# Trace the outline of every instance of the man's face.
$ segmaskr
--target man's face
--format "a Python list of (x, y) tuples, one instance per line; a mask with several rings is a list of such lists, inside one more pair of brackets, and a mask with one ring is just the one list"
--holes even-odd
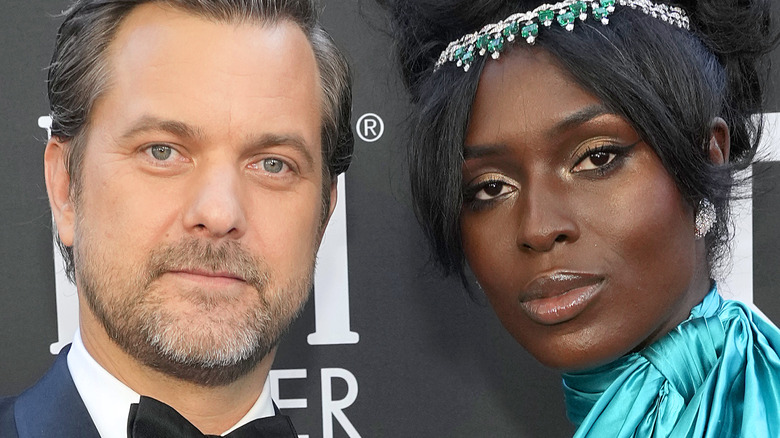
[(311, 286), (315, 257), (321, 234), (322, 175), (320, 89), (316, 62), (307, 38), (296, 25), (286, 22), (264, 25), (219, 23), (163, 6), (148, 4), (137, 7), (124, 21), (108, 51), (109, 84), (91, 113), (79, 194), (73, 202), (75, 214), (58, 217), (58, 230), (65, 245), (74, 245), (77, 284), (82, 301), (82, 332), (90, 330), (89, 320), (140, 362), (186, 380), (209, 385), (229, 383), (250, 369), (269, 352), (305, 302)]

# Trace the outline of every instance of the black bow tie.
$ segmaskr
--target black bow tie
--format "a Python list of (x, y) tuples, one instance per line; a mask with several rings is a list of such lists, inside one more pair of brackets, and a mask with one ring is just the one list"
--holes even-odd
[[(131, 405), (128, 420), (128, 438), (194, 438), (215, 437), (218, 435), (204, 435), (193, 425), (170, 406), (152, 398), (141, 396), (139, 403)], [(282, 415), (277, 411), (277, 415), (252, 421), (224, 436), (231, 438), (298, 438), (289, 417)]]

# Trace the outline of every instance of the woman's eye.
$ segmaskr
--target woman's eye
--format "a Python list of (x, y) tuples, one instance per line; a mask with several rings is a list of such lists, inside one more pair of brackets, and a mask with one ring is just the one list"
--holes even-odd
[(273, 158), (267, 158), (262, 161), (262, 166), (264, 171), (271, 173), (275, 173), (273, 174), (279, 173), (283, 171), (286, 164), (280, 160)]
[(150, 155), (156, 160), (161, 161), (165, 161), (169, 160), (175, 151), (172, 147), (165, 145), (154, 145), (147, 149), (149, 155)]
[(474, 199), (482, 201), (490, 200), (509, 193), (513, 191), (513, 187), (501, 181), (489, 181), (482, 184), (474, 196)]
[(617, 156), (615, 153), (603, 151), (597, 151), (588, 155), (574, 167), (573, 172), (581, 171), (594, 170), (606, 166), (612, 162)]

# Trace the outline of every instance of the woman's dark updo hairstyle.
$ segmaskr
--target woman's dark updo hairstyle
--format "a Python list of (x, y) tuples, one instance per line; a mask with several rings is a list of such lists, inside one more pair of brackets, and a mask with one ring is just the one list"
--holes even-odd
[[(726, 254), (730, 237), (729, 206), (736, 171), (752, 164), (762, 132), (762, 83), (765, 78), (764, 56), (771, 51), (777, 38), (771, 18), (771, 0), (711, 0), (664, 2), (684, 8), (691, 18), (691, 31), (681, 29), (626, 6), (618, 6), (605, 27), (590, 16), (586, 22), (577, 21), (572, 33), (556, 25), (541, 29), (535, 45), (549, 52), (579, 85), (603, 101), (613, 111), (623, 116), (655, 151), (685, 199), (694, 207), (705, 197), (712, 201), (717, 210), (717, 222), (706, 238), (710, 267)], [(500, 1), (496, 0), (379, 0), (392, 16), (391, 24), (403, 76), (413, 104), (409, 153), (411, 185), (415, 211), (446, 274), (457, 274), (466, 281), (459, 218), (462, 202), (462, 148), (481, 71), (488, 56), (478, 57), (467, 73), (450, 62), (434, 72), (434, 64), (449, 42), (517, 12), (530, 11), (544, 2), (539, 0)], [(730, 130), (730, 163), (726, 166), (712, 166), (707, 153), (713, 120), (717, 117), (724, 118)], [(520, 39), (505, 50), (504, 54), (527, 44)]]

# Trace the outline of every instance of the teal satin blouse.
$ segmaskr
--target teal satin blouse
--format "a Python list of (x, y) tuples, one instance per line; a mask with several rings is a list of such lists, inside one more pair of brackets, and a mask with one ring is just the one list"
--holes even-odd
[(590, 371), (563, 374), (563, 382), (568, 417), (578, 428), (574, 437), (780, 437), (780, 330), (742, 303), (723, 300), (714, 287), (700, 304), (693, 308), (690, 317), (671, 332), (642, 351), (625, 356), (612, 363)]

